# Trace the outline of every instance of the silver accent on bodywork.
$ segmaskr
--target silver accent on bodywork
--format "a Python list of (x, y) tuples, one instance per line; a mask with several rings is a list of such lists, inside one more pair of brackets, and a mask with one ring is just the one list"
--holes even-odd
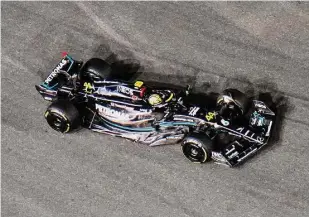
[(202, 125), (207, 123), (209, 123), (204, 120), (203, 119), (191, 116), (183, 115), (179, 115), (175, 114), (173, 120), (185, 121), (192, 122), (196, 123), (198, 125)]
[(151, 121), (153, 121), (155, 117), (154, 116), (151, 110), (146, 110), (142, 111), (138, 110), (135, 110), (131, 107), (123, 107), (119, 106), (117, 107), (113, 106), (113, 107), (104, 106), (99, 104), (95, 104), (95, 107), (99, 115), (115, 123), (117, 123), (123, 125), (131, 125), (146, 124)]
[(262, 114), (268, 115), (275, 116), (275, 114), (269, 107), (268, 108), (264, 102), (256, 100), (253, 100), (253, 104), (256, 109), (256, 111)]
[(200, 107), (191, 107), (189, 113), (190, 116), (195, 116), (196, 114), (200, 109)]
[(257, 148), (252, 149), (249, 153), (248, 153), (244, 156), (236, 160), (239, 162), (253, 154), (259, 149)]
[[(104, 87), (98, 87), (96, 91), (95, 90), (94, 94), (98, 94), (103, 96), (116, 97), (120, 97), (128, 99), (130, 99), (133, 97), (129, 96), (128, 96), (124, 94), (117, 91), (112, 91), (106, 88), (106, 86), (102, 86)], [(120, 86), (116, 85), (114, 86), (117, 88)]]
[[(264, 144), (263, 141), (262, 141), (255, 139), (252, 138), (236, 131), (226, 127), (218, 125), (217, 123), (214, 123), (213, 126), (218, 129), (223, 129), (227, 130), (227, 131), (232, 133), (237, 136), (242, 137), (250, 141), (252, 141), (256, 142), (260, 144)], [(240, 127), (239, 129), (241, 129)]]
[(45, 95), (44, 99), (50, 101), (54, 100), (53, 99), (53, 98), (46, 96)]
[(179, 127), (168, 130), (161, 131), (141, 132), (138, 133), (121, 131), (121, 130), (113, 128), (109, 129), (103, 126), (95, 125), (93, 126), (97, 128), (95, 128), (91, 129), (94, 131), (111, 135), (117, 136), (128, 139), (148, 145), (152, 147), (153, 146), (166, 145), (171, 144), (175, 144), (183, 140), (185, 136), (189, 131), (190, 130), (186, 127)]
[(162, 138), (159, 139), (148, 145), (151, 147), (155, 146), (164, 145), (179, 143), (183, 139), (185, 135), (184, 134), (181, 134), (177, 135), (173, 135)]
[(102, 81), (94, 81), (94, 83), (99, 84), (113, 84), (122, 85), (126, 85), (126, 84), (118, 82), (119, 81), (114, 81), (104, 80)]
[(222, 119), (221, 122), (224, 126), (227, 126), (231, 123), (229, 121)]
[(79, 92), (80, 95), (85, 95), (85, 97), (87, 96), (88, 98), (92, 98), (97, 101), (97, 100), (99, 101), (103, 101), (115, 103), (131, 106), (136, 107), (143, 107), (143, 105), (141, 104), (137, 104), (125, 102), (119, 100), (109, 99), (108, 99), (104, 97), (93, 96), (92, 94), (86, 94), (82, 92)]
[(58, 63), (58, 64), (49, 75), (45, 80), (44, 82), (45, 84), (49, 84), (49, 81), (50, 83), (53, 79), (54, 78), (58, 75), (60, 71), (69, 61), (65, 59), (62, 59), (60, 63)]
[(214, 152), (213, 150), (211, 158), (215, 161), (215, 163), (227, 166), (231, 166), (227, 159), (220, 153), (218, 152)]
[(269, 126), (268, 124), (268, 129), (266, 135), (267, 136), (271, 135), (270, 134), (271, 129), (273, 121), (270, 121)]

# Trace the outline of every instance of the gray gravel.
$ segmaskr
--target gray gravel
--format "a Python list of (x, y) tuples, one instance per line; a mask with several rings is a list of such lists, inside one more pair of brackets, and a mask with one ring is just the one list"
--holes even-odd
[[(309, 3), (277, 2), (270, 3), (254, 2), (230, 3), (208, 2), (8, 2), (2, 2), (1, 15), (2, 45), (1, 83), (2, 91), (2, 210), (2, 216), (40, 217), (51, 216), (75, 217), (80, 216), (214, 216), (281, 216), (309, 217), (309, 171), (308, 167), (309, 145), (309, 70)], [(34, 85), (42, 81), (59, 60), (61, 51), (67, 51), (77, 59), (85, 59), (95, 56), (105, 58), (113, 54), (113, 58), (139, 64), (145, 79), (183, 85), (190, 83), (198, 91), (219, 91), (227, 87), (237, 87), (255, 94), (269, 90), (278, 104), (282, 122), (278, 125), (277, 136), (272, 145), (240, 167), (232, 169), (214, 164), (195, 165), (190, 163), (183, 157), (179, 146), (168, 146), (152, 148), (120, 139), (83, 130), (75, 134), (62, 135), (49, 128), (42, 115), (48, 105), (34, 89)]]

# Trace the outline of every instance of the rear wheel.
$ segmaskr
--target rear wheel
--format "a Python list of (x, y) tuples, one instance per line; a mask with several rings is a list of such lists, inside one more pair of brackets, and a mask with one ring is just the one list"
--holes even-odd
[(49, 125), (55, 130), (63, 133), (67, 133), (73, 130), (78, 128), (80, 125), (80, 118), (79, 113), (75, 106), (70, 102), (64, 101), (60, 100), (62, 101), (57, 101), (51, 104), (47, 109), (45, 113), (45, 117)]
[(182, 150), (184, 155), (191, 161), (195, 163), (204, 163), (211, 160), (211, 156), (213, 148), (212, 141), (205, 136), (203, 135), (195, 134), (191, 134), (184, 139), (182, 143)]
[(93, 81), (97, 80), (101, 80), (108, 77), (109, 76), (111, 72), (111, 68), (109, 64), (105, 61), (101, 59), (97, 58), (92, 58), (85, 63), (81, 70), (80, 77), (82, 80)]

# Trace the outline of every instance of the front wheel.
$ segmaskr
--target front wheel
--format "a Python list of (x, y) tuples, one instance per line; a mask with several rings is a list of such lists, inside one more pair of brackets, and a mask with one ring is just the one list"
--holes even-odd
[(182, 149), (183, 153), (191, 162), (198, 163), (204, 163), (211, 160), (212, 150), (213, 148), (212, 141), (205, 136), (203, 135), (195, 134), (191, 134), (184, 139), (182, 143)]
[(238, 90), (234, 89), (227, 89), (223, 91), (223, 92), (217, 99), (217, 106), (219, 110), (219, 114), (225, 119), (233, 119), (245, 114), (247, 111), (249, 103), (249, 100), (246, 95)]
[(47, 108), (47, 109), (45, 113), (45, 117), (49, 125), (55, 130), (59, 132), (66, 133), (78, 128), (80, 125), (80, 118), (79, 113), (75, 106), (70, 102), (64, 101), (57, 101), (53, 103)]

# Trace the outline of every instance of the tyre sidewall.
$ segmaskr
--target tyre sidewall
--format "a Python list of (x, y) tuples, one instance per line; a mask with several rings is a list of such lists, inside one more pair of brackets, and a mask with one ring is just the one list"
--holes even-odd
[[(211, 151), (208, 150), (203, 143), (203, 142), (196, 138), (192, 137), (189, 137), (185, 138), (182, 144), (182, 149), (185, 156), (191, 161), (197, 163), (203, 163), (210, 160), (211, 156)], [(202, 159), (199, 159), (195, 158), (190, 154), (188, 149), (192, 149), (190, 148), (194, 148), (198, 150), (199, 154), (202, 153), (203, 155)]]
[(228, 105), (224, 102), (223, 101), (223, 96), (225, 95), (229, 97), (234, 101), (230, 103), (233, 103), (235, 107), (231, 112), (233, 113), (233, 115), (235, 118), (242, 115), (246, 114), (249, 104), (249, 100), (244, 93), (241, 92), (235, 89), (227, 89), (222, 92), (224, 93), (220, 95), (217, 99), (217, 106), (221, 109), (222, 107)]
[(70, 102), (61, 100), (62, 101), (57, 101), (51, 104), (47, 109), (44, 115), (49, 125), (55, 130), (59, 132), (66, 133), (67, 133), (79, 127), (81, 123), (79, 113), (76, 107)]
[(97, 58), (92, 58), (85, 63), (81, 70), (81, 74), (80, 72), (79, 77), (81, 80), (88, 81), (101, 80), (108, 77), (109, 76), (111, 72), (111, 68), (109, 64), (105, 61), (101, 59)]
[(60, 132), (65, 133), (69, 132), (71, 128), (71, 124), (68, 118), (64, 113), (59, 110), (54, 109), (50, 109), (45, 112), (45, 117), (50, 127), (51, 127), (55, 130)]

